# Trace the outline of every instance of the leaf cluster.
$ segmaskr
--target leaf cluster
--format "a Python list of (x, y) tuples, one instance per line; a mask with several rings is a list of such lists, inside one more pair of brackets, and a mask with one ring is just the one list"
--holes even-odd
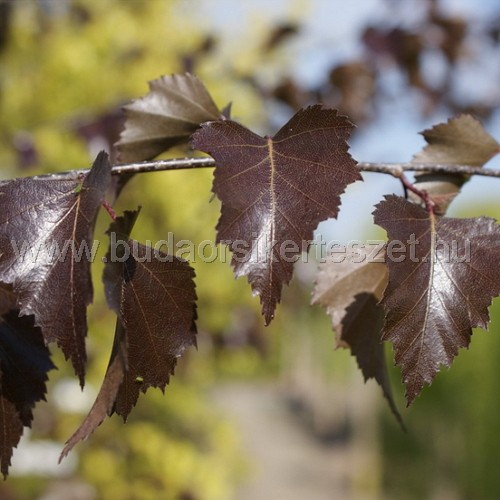
[[(117, 316), (112, 354), (101, 388), (88, 416), (66, 443), (61, 458), (79, 441), (88, 437), (109, 414), (118, 413), (125, 421), (141, 394), (154, 386), (164, 391), (179, 358), (188, 347), (196, 345), (196, 296), (193, 270), (187, 261), (154, 250), (130, 237), (139, 209), (117, 216), (107, 201), (116, 198), (123, 185), (111, 183), (112, 169), (106, 153), (99, 153), (89, 173), (62, 179), (49, 176), (16, 179), (0, 183), (0, 386), (2, 430), (1, 469), (6, 476), (14, 447), (31, 421), (33, 404), (45, 397), (47, 374), (53, 367), (47, 345), (55, 341), (72, 364), (83, 388), (86, 362), (87, 308), (94, 296), (89, 255), (81, 250), (91, 248), (98, 209), (103, 206), (113, 219), (108, 231), (110, 245), (105, 261), (103, 280), (107, 303)], [(341, 262), (330, 254), (319, 268), (312, 302), (324, 306), (331, 317), (339, 346), (351, 349), (365, 378), (377, 380), (396, 417), (401, 420), (390, 390), (382, 340), (394, 343), (396, 364), (401, 367), (408, 405), (416, 398), (426, 383), (430, 384), (441, 366), (450, 366), (460, 347), (468, 347), (474, 326), (487, 327), (490, 301), (500, 293), (500, 277), (497, 263), (500, 252), (500, 228), (491, 218), (460, 219), (445, 217), (447, 207), (467, 179), (463, 176), (423, 173), (413, 183), (400, 177), (412, 197), (389, 195), (375, 207), (374, 221), (388, 232), (387, 246), (346, 252)], [(125, 107), (126, 125), (116, 146), (122, 162), (149, 160), (178, 144), (190, 142), (194, 149), (210, 154), (216, 163), (212, 192), (221, 200), (221, 215), (216, 227), (216, 241), (229, 246), (235, 277), (246, 276), (254, 294), (259, 296), (266, 325), (272, 321), (284, 287), (291, 280), (295, 263), (309, 247), (318, 223), (338, 216), (344, 189), (362, 178), (357, 163), (349, 153), (348, 140), (354, 125), (335, 110), (316, 105), (298, 111), (275, 135), (262, 137), (230, 118), (229, 107), (221, 112), (200, 80), (188, 74), (163, 77), (150, 83), (149, 94)], [(428, 146), (414, 157), (414, 163), (467, 165), (479, 168), (499, 151), (499, 144), (470, 116), (462, 115), (423, 133)]]

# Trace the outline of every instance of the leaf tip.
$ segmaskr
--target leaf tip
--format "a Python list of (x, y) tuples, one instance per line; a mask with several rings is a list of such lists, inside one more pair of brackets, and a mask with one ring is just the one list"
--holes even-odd
[(67, 442), (65, 446), (59, 456), (58, 460), (58, 464), (61, 464), (62, 460), (66, 457), (72, 448)]

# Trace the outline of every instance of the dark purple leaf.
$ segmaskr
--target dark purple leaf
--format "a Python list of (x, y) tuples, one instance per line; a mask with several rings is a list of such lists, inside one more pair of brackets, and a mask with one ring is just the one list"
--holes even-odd
[(2, 316), (8, 312), (14, 309), (18, 309), (17, 302), (17, 298), (12, 288), (12, 285), (8, 284), (0, 283), (0, 316)]
[(103, 280), (105, 287), (105, 293), (107, 302), (110, 308), (120, 317), (121, 312), (122, 290), (124, 275), (124, 263), (127, 258), (126, 252), (130, 252), (129, 242), (132, 229), (139, 214), (140, 208), (133, 211), (125, 211), (123, 216), (119, 217), (111, 224), (107, 233), (110, 238), (114, 238), (115, 246), (111, 249), (111, 242), (104, 260), (106, 264), (103, 274)]
[[(420, 163), (462, 165), (467, 165), (481, 167), (499, 152), (500, 147), (496, 140), (487, 132), (478, 120), (469, 115), (461, 115), (421, 132), (428, 145), (413, 157), (412, 163)], [(444, 214), (448, 206), (459, 192), (467, 177), (459, 174), (448, 174), (424, 172), (416, 175), (415, 180), (418, 188), (427, 191), (438, 207), (440, 214)], [(416, 202), (421, 201), (410, 193), (410, 198)]]
[(83, 387), (86, 360), (85, 339), (87, 330), (86, 307), (91, 303), (93, 294), (90, 272), (91, 251), (93, 246), (93, 228), (95, 219), (110, 180), (110, 167), (106, 153), (99, 153), (90, 172), (83, 180), (56, 180), (48, 178), (26, 178), (3, 182), (0, 187), (0, 281), (12, 284), (22, 315), (34, 315), (36, 325), (41, 327), (45, 342), (57, 342), (67, 358), (70, 358)]
[[(127, 367), (127, 340), (122, 321), (117, 319), (113, 348), (107, 370), (99, 392), (91, 409), (82, 423), (72, 436), (68, 439), (61, 453), (59, 461), (63, 459), (79, 441), (87, 439), (104, 420), (107, 416), (112, 415), (119, 388), (122, 384)], [(129, 243), (131, 230), (139, 213), (139, 209), (135, 211), (126, 211), (122, 217), (118, 217), (110, 226), (108, 235), (114, 238), (115, 245), (113, 250), (109, 248), (104, 260), (106, 264), (103, 275), (106, 297), (109, 306), (117, 315), (121, 315), (121, 307), (125, 252), (130, 250)], [(123, 241), (125, 245), (118, 243)]]
[(82, 423), (70, 438), (66, 441), (65, 446), (60, 455), (59, 462), (65, 457), (78, 442), (87, 439), (104, 420), (108, 416), (112, 414), (118, 391), (122, 383), (126, 369), (126, 340), (124, 334), (122, 323), (118, 321), (116, 327), (114, 343), (110, 361), (102, 384), (93, 406)]
[(478, 120), (469, 115), (461, 115), (421, 132), (428, 144), (424, 149), (413, 157), (413, 162), (420, 163), (452, 164), (476, 166), (481, 167), (493, 157), (499, 150), (500, 145), (484, 128)]
[[(17, 446), (23, 433), (23, 425), (17, 409), (14, 403), (7, 398), (1, 392), (0, 397), (0, 440), (1, 445), (0, 452), (0, 460), (1, 472), (6, 480), (11, 462), (11, 458), (13, 453), (13, 449)], [(0, 375), (2, 378), (0, 381), (3, 385), (3, 375), (0, 368)]]
[(449, 367), (460, 348), (469, 346), (473, 327), (487, 328), (489, 320), (488, 309), (493, 297), (500, 295), (500, 228), (493, 219), (485, 217), (466, 219), (439, 217), (429, 213), (424, 209), (400, 197), (391, 195), (376, 206), (374, 214), (375, 222), (388, 232), (389, 243), (399, 250), (391, 257), (388, 252), (386, 261), (389, 269), (389, 282), (381, 302), (386, 314), (382, 338), (394, 343), (396, 363), (401, 366), (408, 405), (418, 396), (425, 384), (430, 384), (442, 365)]
[(50, 358), (50, 354), (44, 343), (40, 329), (34, 325), (33, 316), (18, 317), (18, 311), (7, 312), (0, 320), (0, 372), (1, 378), (0, 393), (1, 471), (6, 477), (13, 449), (17, 445), (22, 434), (24, 425), (30, 427), (33, 417), (32, 409), (37, 401), (45, 400), (47, 372), (54, 368)]
[(221, 114), (204, 85), (198, 78), (189, 74), (164, 76), (149, 83), (150, 90), (147, 95), (124, 107), (127, 118), (120, 140), (116, 144), (120, 160), (124, 162), (141, 161), (151, 159), (172, 147), (183, 143), (187, 143), (192, 133), (205, 121), (221, 119)]
[(116, 245), (107, 252), (104, 280), (108, 304), (118, 315), (114, 343), (110, 362), (102, 385), (94, 405), (82, 424), (68, 441), (61, 455), (61, 459), (81, 440), (87, 438), (113, 410), (126, 420), (141, 391), (145, 392), (150, 387), (158, 387), (164, 390), (179, 358), (187, 347), (196, 345), (196, 294), (193, 280), (194, 272), (186, 261), (161, 253), (130, 239), (130, 233), (139, 211), (128, 211), (111, 224), (108, 233)]
[(354, 161), (349, 154), (347, 140), (353, 127), (346, 117), (338, 115), (335, 110), (323, 109), (319, 104), (298, 112), (274, 137), (261, 137), (235, 122), (230, 120), (206, 123), (193, 136), (193, 146), (212, 155), (217, 163), (213, 190), (222, 202), (222, 214), (217, 226), (217, 242), (226, 242), (233, 253), (232, 263), (236, 277), (247, 275), (254, 293), (260, 296), (266, 323), (271, 322), (277, 304), (280, 300), (282, 287), (291, 280), (294, 264), (302, 251), (307, 249), (315, 229), (319, 222), (329, 217), (337, 217), (341, 196), (347, 185), (361, 178)]
[(163, 391), (173, 373), (178, 359), (188, 347), (196, 345), (196, 297), (194, 281), (194, 272), (188, 263), (178, 258), (159, 253), (158, 257), (148, 258), (151, 248), (130, 240), (131, 247), (136, 249), (125, 262), (122, 289), (121, 313), (120, 317), (125, 331), (127, 346), (127, 363), (128, 367), (118, 393), (114, 410), (125, 419), (135, 405), (140, 392), (145, 393), (149, 387), (158, 387)]

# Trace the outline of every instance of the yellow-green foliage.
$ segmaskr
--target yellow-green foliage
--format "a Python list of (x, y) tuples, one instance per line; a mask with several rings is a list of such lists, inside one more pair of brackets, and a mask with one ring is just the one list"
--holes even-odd
[[(77, 22), (69, 9), (61, 7), (66, 2), (46, 2), (57, 15), (49, 15), (33, 2), (19, 2), (14, 10), (9, 46), (0, 56), (3, 69), (0, 80), (1, 94), (1, 126), (4, 138), (10, 138), (21, 129), (33, 134), (41, 155), (41, 169), (59, 170), (86, 165), (89, 161), (83, 143), (67, 132), (75, 125), (75, 119), (89, 118), (142, 95), (147, 91), (147, 81), (181, 69), (181, 57), (199, 44), (203, 36), (183, 13), (178, 1), (123, 2), (119, 0), (88, 0), (68, 3), (74, 8), (79, 5), (85, 9), (89, 18), (88, 22)], [(254, 91), (243, 85), (234, 83), (231, 71), (215, 72), (207, 65), (201, 65), (201, 74), (221, 106), (227, 104), (228, 96), (238, 97), (238, 116), (242, 118), (259, 116), (259, 103)], [(0, 146), (0, 163), (7, 166), (14, 159), (5, 143)], [(243, 52), (239, 59), (249, 58)], [(211, 87), (211, 81), (218, 84)]]
[(166, 398), (158, 391), (149, 395), (147, 415), (159, 423), (153, 425), (145, 419), (146, 414), (139, 410), (137, 415), (131, 417), (125, 428), (117, 418), (108, 427), (108, 432), (95, 436), (95, 440), (82, 455), (81, 469), (83, 474), (104, 498), (143, 499), (155, 498), (176, 499), (182, 494), (191, 494), (198, 498), (219, 500), (231, 498), (231, 485), (243, 472), (243, 462), (237, 458), (238, 440), (233, 429), (214, 412), (208, 410), (199, 393), (189, 385), (173, 383)]

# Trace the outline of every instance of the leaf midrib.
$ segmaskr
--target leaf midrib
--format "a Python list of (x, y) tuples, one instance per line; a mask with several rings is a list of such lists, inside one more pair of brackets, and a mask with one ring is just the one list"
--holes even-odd
[[(274, 236), (275, 218), (276, 206), (275, 179), (275, 163), (273, 147), (273, 140), (270, 136), (267, 140), (267, 144), (269, 153), (270, 167), (270, 171), (269, 184), (270, 194), (271, 208), (270, 206), (271, 214), (270, 237), (270, 242), (267, 243), (271, 245), (271, 250), (273, 246)], [(271, 291), (272, 287), (273, 260), (271, 251), (269, 266), (268, 281), (268, 286)]]
[(426, 336), (427, 327), (429, 319), (432, 293), (432, 288), (434, 279), (435, 257), (435, 247), (436, 237), (435, 216), (431, 213), (429, 218), (430, 224), (430, 232), (431, 238), (429, 255), (430, 257), (430, 263), (429, 276), (427, 290), (427, 296), (425, 314), (423, 324), (419, 351), (416, 366), (420, 366), (420, 361), (424, 347), (424, 343)]

